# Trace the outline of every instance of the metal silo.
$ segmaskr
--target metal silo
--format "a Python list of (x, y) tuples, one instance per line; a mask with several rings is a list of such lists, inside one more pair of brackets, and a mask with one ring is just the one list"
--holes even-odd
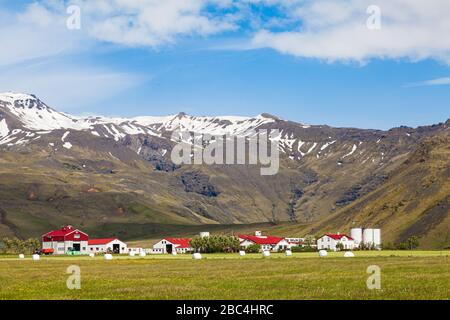
[(352, 239), (353, 237), (356, 246), (359, 246), (362, 241), (363, 237), (363, 232), (362, 228), (352, 228), (350, 231), (350, 235)]
[(375, 246), (379, 247), (381, 244), (381, 230), (379, 229), (373, 229), (373, 239)]
[(369, 228), (363, 230), (363, 240), (364, 244), (368, 245), (372, 245), (374, 242), (374, 236), (373, 229)]

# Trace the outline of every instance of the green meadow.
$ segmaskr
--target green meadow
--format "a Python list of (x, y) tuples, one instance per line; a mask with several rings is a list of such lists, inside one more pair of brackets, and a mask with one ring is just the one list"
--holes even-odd
[[(259, 254), (251, 254), (241, 257), (237, 254), (217, 254), (203, 255), (203, 260), (193, 260), (191, 255), (156, 255), (143, 257), (114, 256), (113, 260), (107, 261), (100, 256), (94, 258), (86, 257), (41, 257), (41, 261), (32, 261), (31, 256), (21, 261), (15, 256), (0, 256), (0, 299), (59, 299), (74, 300), (97, 299), (170, 299), (182, 300), (197, 299), (408, 299), (450, 299), (450, 251), (365, 251), (355, 252), (356, 258), (344, 258), (342, 253), (330, 253), (326, 258), (319, 258), (317, 253), (296, 253), (291, 257), (287, 257), (283, 254), (273, 254), (268, 258), (264, 258)], [(368, 290), (366, 283), (368, 277), (367, 268), (373, 265), (379, 266), (381, 271), (381, 290)], [(79, 266), (81, 271), (81, 290), (69, 290), (66, 285), (68, 277), (67, 268), (72, 265)]]

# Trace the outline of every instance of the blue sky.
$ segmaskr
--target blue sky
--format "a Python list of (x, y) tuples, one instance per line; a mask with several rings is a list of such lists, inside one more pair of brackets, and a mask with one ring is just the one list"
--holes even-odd
[[(119, 0), (99, 0), (103, 7), (93, 7), (83, 0), (71, 1), (81, 8), (81, 30), (65, 29), (67, 2), (58, 0), (17, 3), (13, 1), (0, 0), (1, 22), (0, 41), (10, 49), (7, 53), (0, 53), (0, 91), (24, 91), (36, 94), (56, 109), (76, 114), (95, 114), (125, 116), (174, 114), (182, 111), (194, 115), (255, 115), (265, 112), (303, 123), (385, 129), (401, 125), (416, 126), (441, 122), (450, 117), (450, 42), (444, 32), (450, 33), (450, 25), (443, 23), (450, 14), (448, 5), (435, 10), (416, 1), (399, 16), (392, 4), (397, 0), (379, 1), (382, 12), (381, 18), (386, 20), (378, 34), (366, 30), (367, 7), (353, 1), (315, 1), (269, 0), (261, 1), (167, 0), (165, 7), (160, 0), (132, 1), (125, 5)], [(416, 34), (404, 23), (409, 19), (415, 24)]]

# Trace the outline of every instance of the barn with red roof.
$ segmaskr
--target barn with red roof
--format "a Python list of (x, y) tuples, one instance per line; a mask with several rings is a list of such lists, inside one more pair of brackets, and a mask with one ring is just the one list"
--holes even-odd
[(47, 233), (42, 236), (42, 250), (44, 253), (55, 254), (64, 254), (71, 253), (88, 254), (88, 235), (80, 230), (69, 225), (61, 228), (61, 229), (52, 231)]
[(238, 235), (241, 247), (245, 249), (251, 245), (255, 244), (260, 245), (263, 251), (275, 251), (275, 252), (288, 249), (292, 246), (286, 239), (280, 237), (270, 236), (262, 236), (259, 231), (254, 235)]
[(90, 239), (88, 242), (88, 252), (96, 254), (103, 253), (107, 253), (124, 254), (128, 253), (127, 244), (121, 241), (117, 238), (106, 238), (102, 239)]
[(170, 254), (174, 252), (179, 253), (184, 253), (193, 252), (193, 248), (190, 245), (191, 238), (164, 238), (153, 246), (153, 253), (168, 254)]
[(107, 253), (105, 252), (111, 253), (124, 254), (128, 253), (127, 245), (123, 242), (116, 238), (98, 239), (89, 239), (89, 235), (84, 232), (69, 225), (67, 225), (58, 230), (55, 230), (47, 233), (42, 236), (42, 253), (49, 254), (72, 254)]

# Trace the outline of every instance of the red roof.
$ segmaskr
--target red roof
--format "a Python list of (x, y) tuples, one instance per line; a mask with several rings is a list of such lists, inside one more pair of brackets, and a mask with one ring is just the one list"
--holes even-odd
[(190, 248), (190, 243), (191, 239), (187, 238), (166, 238), (164, 239), (175, 245), (177, 245), (177, 248)]
[(285, 239), (283, 238), (271, 236), (261, 236), (243, 235), (239, 235), (239, 238), (251, 241), (257, 244), (264, 245), (275, 245), (279, 243), (281, 241)]
[(349, 236), (345, 234), (325, 234), (325, 236), (327, 236), (335, 240), (339, 240), (343, 237), (345, 237), (350, 240), (355, 240)]
[(106, 238), (104, 239), (91, 239), (88, 241), (88, 245), (104, 245), (109, 243), (115, 240), (117, 240), (117, 238)]
[(43, 235), (48, 237), (51, 236), (51, 237), (58, 236), (64, 236), (75, 231), (77, 229), (75, 229), (71, 226), (67, 226), (63, 227), (59, 230), (52, 231)]
[(59, 241), (69, 241), (73, 240), (80, 241), (87, 241), (89, 236), (85, 233), (69, 225), (63, 227), (59, 230), (55, 230), (47, 233), (42, 236), (42, 242)]

